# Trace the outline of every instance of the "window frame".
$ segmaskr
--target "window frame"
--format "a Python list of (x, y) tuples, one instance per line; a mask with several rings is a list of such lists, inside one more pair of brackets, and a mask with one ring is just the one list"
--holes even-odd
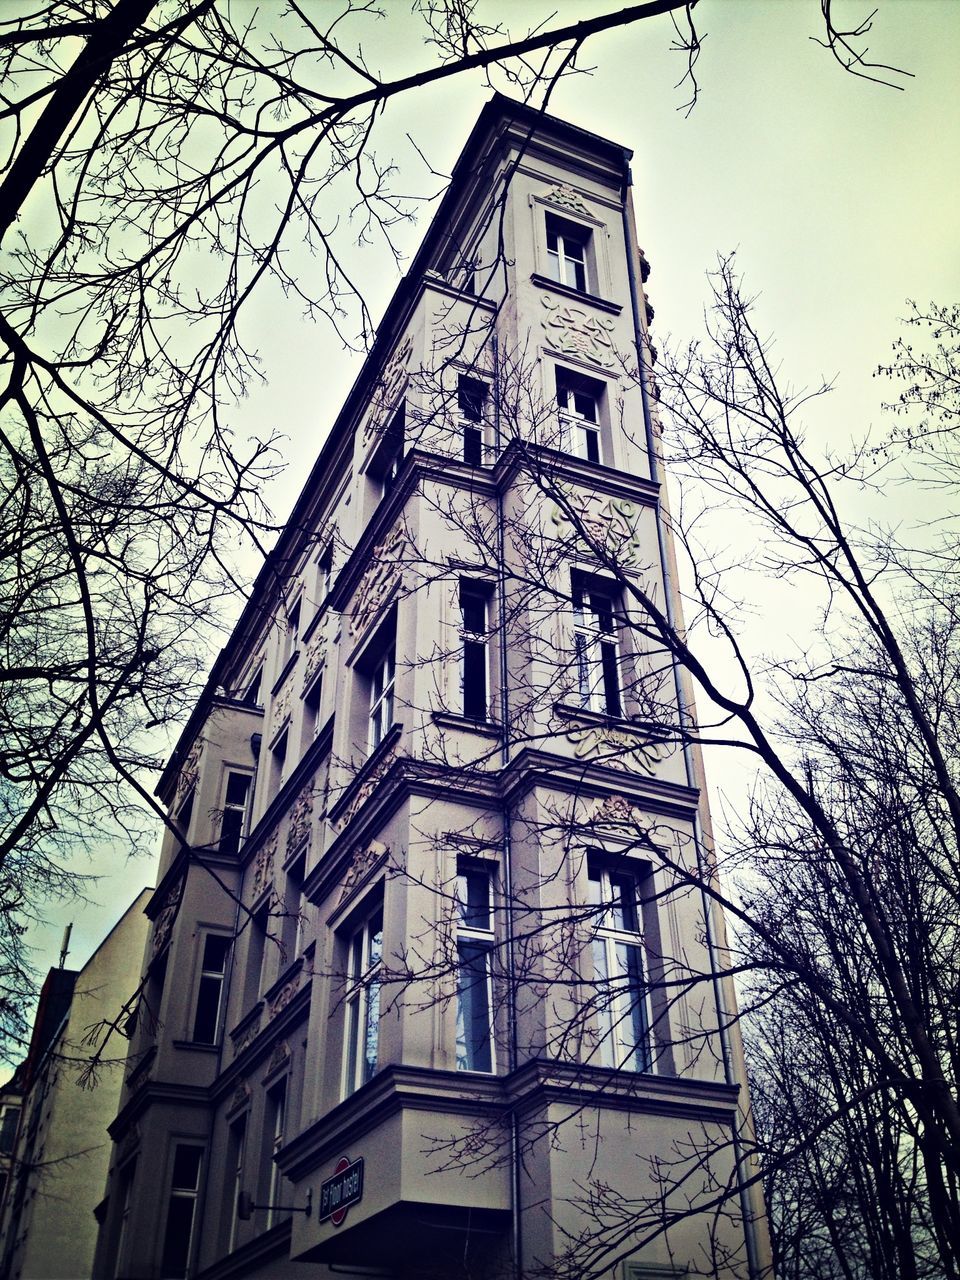
[[(590, 855), (587, 861), (588, 898), (594, 913), (590, 941), (596, 991), (597, 1048), (601, 1066), (641, 1074), (653, 1071), (652, 1027), (653, 1023), (643, 911), (645, 884), (649, 884), (651, 873), (648, 863), (633, 864), (621, 859), (615, 865), (602, 856)], [(620, 915), (617, 919), (618, 885), (628, 885), (629, 899), (620, 894)], [(631, 974), (631, 956), (636, 967)], [(629, 912), (622, 909), (628, 902)]]
[[(494, 892), (495, 870), (487, 864), (465, 860), (458, 860), (454, 910), (455, 939), (457, 966), (455, 1057), (457, 1070), (491, 1074), (496, 1073), (496, 1045), (495, 1041), (492, 960), (496, 943), (494, 927), (495, 921)], [(483, 1005), (479, 1020), (486, 1022), (486, 1033), (468, 1040), (468, 1018), (474, 1030), (478, 1021), (477, 1012), (469, 1008), (466, 994), (482, 984)], [(476, 911), (475, 899), (471, 904), (470, 882), (483, 885), (483, 912), (485, 924), (470, 918), (471, 911)], [(481, 957), (482, 977), (474, 976), (467, 987), (463, 976), (469, 969), (464, 957), (468, 950), (472, 953), (469, 964), (475, 966), (476, 959)]]
[(374, 660), (369, 678), (369, 696), (367, 720), (367, 755), (373, 754), (388, 735), (395, 719), (396, 665), (396, 639), (394, 635), (385, 645), (379, 656)]
[[(226, 768), (223, 786), (224, 799), (221, 813), (218, 852), (236, 856), (240, 852), (241, 843), (246, 832), (247, 818), (252, 791), (253, 773), (240, 769)], [(230, 801), (230, 788), (233, 779), (242, 779), (245, 784), (242, 801)], [(236, 830), (231, 830), (236, 823)], [(228, 823), (228, 813), (231, 817)]]
[[(490, 653), (491, 625), (491, 610), (494, 588), (493, 584), (481, 579), (461, 577), (458, 581), (457, 603), (460, 614), (458, 631), (459, 639), (459, 690), (460, 712), (464, 718), (485, 724), (491, 719), (491, 657)], [(474, 663), (470, 655), (481, 660), (483, 681), (482, 714), (468, 708), (468, 667)], [(478, 629), (468, 624), (464, 596), (480, 602), (483, 611), (482, 626)]]
[[(345, 938), (345, 980), (343, 1030), (343, 1057), (341, 1083), (341, 1097), (345, 1100), (375, 1076), (380, 1067), (380, 992), (382, 983), (384, 906), (382, 889), (366, 907), (361, 917), (356, 918)], [(376, 1054), (370, 1057), (371, 1042)]]
[[(572, 575), (571, 590), (574, 661), (577, 694), (583, 707), (598, 714), (619, 718), (624, 715), (624, 690), (622, 645), (620, 632), (623, 618), (621, 593), (615, 584), (605, 579), (574, 571)], [(598, 608), (596, 602), (606, 601), (606, 608)], [(589, 600), (589, 608), (584, 607), (585, 600)]]
[[(205, 1150), (202, 1144), (190, 1140), (174, 1143), (161, 1254), (161, 1273), (170, 1280), (182, 1280), (189, 1275), (194, 1248), (197, 1225), (197, 1207), (199, 1202)], [(184, 1246), (171, 1239), (171, 1218), (176, 1203), (181, 1201), (190, 1203), (190, 1223)], [(192, 1186), (176, 1184), (178, 1153), (188, 1150), (197, 1154), (195, 1178)], [(177, 1262), (183, 1255), (183, 1269), (168, 1261), (174, 1249)]]
[[(490, 384), (472, 374), (460, 373), (458, 377), (457, 390), (457, 413), (462, 449), (462, 460), (468, 466), (483, 466), (486, 458), (487, 442), (487, 417), (486, 408), (489, 398)], [(475, 403), (470, 402), (472, 395), (476, 397)]]
[(264, 1127), (263, 1164), (266, 1175), (266, 1229), (273, 1227), (281, 1219), (277, 1207), (280, 1195), (281, 1172), (275, 1158), (283, 1144), (286, 1125), (289, 1099), (288, 1078), (284, 1077), (268, 1089), (266, 1115), (270, 1125)]
[(232, 1186), (232, 1193), (230, 1201), (230, 1220), (227, 1241), (227, 1253), (231, 1252), (238, 1247), (240, 1217), (238, 1211), (240, 1194), (243, 1188), (249, 1129), (249, 1113), (245, 1111), (228, 1125), (228, 1150), (233, 1153), (232, 1166), (232, 1177), (228, 1185)]
[[(555, 367), (556, 399), (560, 450), (583, 460), (600, 465), (605, 465), (604, 419), (607, 388), (605, 383), (594, 377), (576, 372), (558, 363)], [(592, 417), (587, 410), (586, 402), (592, 407)], [(577, 405), (577, 401), (582, 402), (583, 408)]]
[[(218, 1044), (221, 1036), (224, 1011), (224, 993), (226, 982), (228, 958), (230, 954), (231, 936), (213, 931), (208, 931), (203, 936), (203, 941), (200, 953), (200, 967), (194, 1003), (194, 1014), (191, 1039), (192, 1043), (213, 1046)], [(205, 990), (210, 988), (216, 983), (216, 1002), (210, 1038), (203, 1038), (198, 1035), (198, 1026), (203, 1009), (202, 1002)], [(221, 967), (217, 969), (207, 966), (207, 953), (209, 944), (214, 941), (223, 944)]]
[[(596, 293), (596, 267), (594, 259), (594, 228), (548, 209), (544, 209), (544, 231), (546, 251), (547, 275), (551, 281), (580, 293)], [(556, 241), (556, 247), (551, 248), (551, 240)]]

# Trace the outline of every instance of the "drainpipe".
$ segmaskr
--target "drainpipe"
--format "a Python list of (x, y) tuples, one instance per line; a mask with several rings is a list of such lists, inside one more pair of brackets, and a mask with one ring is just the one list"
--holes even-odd
[[(512, 864), (511, 817), (509, 806), (505, 801), (502, 806), (502, 852), (507, 934), (506, 961), (509, 996), (507, 1003), (508, 1029), (508, 1074), (512, 1076), (518, 1065), (518, 1048), (516, 970), (514, 947), (514, 910)], [(508, 678), (508, 648), (506, 630), (505, 524), (502, 488), (497, 487), (497, 564), (499, 679), (499, 710), (501, 726), (501, 769), (505, 772), (511, 760)], [(511, 1231), (515, 1274), (518, 1280), (522, 1277), (521, 1171), (519, 1117), (513, 1108), (510, 1119)], [(499, 347), (497, 333), (491, 335), (493, 362), (493, 395), (495, 446), (499, 457), (503, 447), (501, 432)]]
[[(632, 208), (628, 198), (633, 174), (628, 164), (621, 192), (621, 213), (634, 327), (646, 445), (651, 481), (660, 484), (659, 464), (647, 391), (644, 346), (644, 331), (640, 321), (638, 284), (634, 256), (635, 233), (631, 218)], [(715, 904), (704, 888), (707, 869), (698, 804), (693, 821), (695, 847), (705, 932), (718, 1026), (725, 1082), (729, 1085), (737, 1085), (732, 1066), (732, 1055), (718, 959), (714, 918)], [(760, 1280), (763, 1273), (759, 1264), (754, 1217), (747, 1188), (744, 1183), (743, 1153), (736, 1116), (731, 1131), (750, 1280)], [(664, 529), (658, 503), (655, 514), (660, 571), (664, 586), (665, 614), (671, 630), (677, 628)], [(693, 720), (684, 693), (678, 662), (671, 663), (681, 733)], [(686, 779), (690, 788), (697, 786), (690, 744), (683, 738), (682, 749)]]

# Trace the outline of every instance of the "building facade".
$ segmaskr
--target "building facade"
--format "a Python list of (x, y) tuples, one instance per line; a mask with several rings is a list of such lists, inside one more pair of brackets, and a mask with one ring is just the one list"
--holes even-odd
[(477, 120), (446, 194), (274, 551), (159, 784), (172, 820), (151, 905), (144, 986), (114, 1139), (94, 1275), (123, 1278), (378, 1275), (401, 1277), (766, 1276), (762, 1207), (749, 1180), (749, 1121), (732, 989), (720, 972), (724, 930), (700, 881), (710, 874), (699, 760), (676, 731), (690, 697), (641, 607), (646, 598), (676, 617), (669, 536), (662, 520), (645, 261), (635, 244), (628, 151), (497, 96)]
[(51, 968), (43, 985), (27, 1057), (16, 1074), (22, 1085), (22, 1112), (12, 1149), (0, 1231), (0, 1274), (7, 1280), (71, 1280), (91, 1274), (98, 1232), (94, 1214), (108, 1170), (111, 1145), (107, 1129), (118, 1108), (124, 1076), (124, 1054), (105, 1045), (104, 1060), (94, 1076), (82, 1083), (85, 1068), (103, 1038), (98, 1029), (113, 1020), (131, 992), (131, 976), (138, 972), (147, 936), (145, 909), (151, 894), (144, 888), (81, 969)]

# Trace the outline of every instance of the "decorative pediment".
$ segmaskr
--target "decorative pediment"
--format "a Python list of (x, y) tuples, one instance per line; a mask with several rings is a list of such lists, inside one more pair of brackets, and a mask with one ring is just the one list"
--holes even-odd
[(290, 1049), (288, 1044), (284, 1041), (279, 1041), (274, 1048), (267, 1069), (267, 1074), (270, 1075), (286, 1066), (290, 1058)]
[(251, 1090), (249, 1086), (244, 1080), (238, 1082), (227, 1108), (227, 1114), (235, 1113), (249, 1104), (251, 1096)]
[(398, 758), (397, 748), (393, 747), (387, 752), (365, 780), (351, 800), (348, 807), (338, 820), (338, 825), (341, 830), (349, 823), (371, 795)]
[(384, 602), (399, 581), (402, 571), (404, 559), (412, 549), (406, 534), (398, 525), (374, 553), (372, 564), (362, 578), (353, 603), (350, 626), (351, 635), (356, 636), (380, 610)]
[(272, 880), (274, 863), (278, 844), (278, 836), (274, 831), (264, 842), (257, 851), (254, 869), (252, 892), (254, 898), (258, 897)]
[(592, 211), (579, 192), (567, 184), (563, 183), (557, 183), (543, 194), (542, 199), (551, 204), (588, 217), (593, 217)]
[(379, 841), (373, 841), (367, 845), (358, 845), (352, 855), (343, 883), (339, 901), (341, 906), (373, 870), (384, 862), (390, 855), (390, 847)]
[(181, 901), (185, 878), (181, 877), (168, 890), (165, 896), (164, 901), (154, 921), (153, 944), (153, 955), (158, 954), (168, 942)]
[(370, 415), (364, 427), (362, 439), (365, 445), (384, 424), (385, 420), (393, 410), (407, 380), (409, 360), (412, 353), (412, 340), (408, 335), (398, 347), (375, 384)]
[(301, 978), (301, 972), (299, 968), (282, 987), (273, 999), (270, 1006), (270, 1017), (275, 1017), (290, 1004), (299, 989)]
[(193, 744), (179, 775), (176, 790), (175, 807), (179, 806), (182, 800), (191, 789), (195, 788), (199, 780), (200, 760), (204, 744), (202, 739), (198, 737)]
[(589, 498), (582, 502), (574, 516), (555, 503), (551, 510), (551, 522), (556, 527), (558, 539), (568, 542), (582, 530), (590, 545), (591, 552), (623, 568), (637, 568), (651, 557), (645, 554), (640, 524), (641, 505), (629, 499), (613, 497), (601, 504)]
[(314, 791), (313, 780), (306, 784), (297, 797), (291, 809), (290, 823), (287, 831), (286, 842), (286, 848), (288, 852), (302, 844), (308, 842), (310, 837), (313, 811)]

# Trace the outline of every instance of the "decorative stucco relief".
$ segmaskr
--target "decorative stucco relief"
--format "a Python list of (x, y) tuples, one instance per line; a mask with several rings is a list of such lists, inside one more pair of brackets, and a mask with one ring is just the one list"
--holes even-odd
[(374, 841), (367, 845), (358, 845), (353, 852), (343, 883), (339, 901), (341, 905), (373, 869), (391, 855), (390, 847), (379, 841)]
[(301, 978), (301, 973), (299, 969), (281, 988), (272, 1001), (270, 1007), (270, 1016), (275, 1017), (290, 1004), (299, 989)]
[(372, 565), (363, 576), (354, 600), (350, 625), (351, 636), (356, 636), (377, 613), (388, 595), (399, 581), (402, 571), (404, 556), (412, 549), (402, 527), (397, 526), (375, 552)]
[(325, 623), (322, 623), (311, 638), (306, 650), (304, 661), (304, 674), (302, 688), (306, 690), (319, 670), (325, 665), (328, 651), (328, 641)]
[(290, 823), (287, 831), (286, 842), (286, 848), (288, 852), (302, 844), (309, 842), (313, 812), (314, 786), (312, 780), (306, 784), (297, 797), (292, 807)]
[(362, 442), (364, 446), (384, 424), (385, 418), (392, 412), (407, 379), (409, 358), (412, 353), (412, 340), (408, 335), (397, 349), (375, 385), (372, 401), (370, 415), (363, 429)]
[[(636, 568), (644, 559), (640, 522), (641, 506), (631, 500), (614, 497), (598, 508), (588, 498), (576, 514), (595, 551), (607, 557), (617, 565), (626, 568)], [(551, 509), (551, 520), (556, 528), (558, 538), (566, 542), (575, 536), (575, 525), (569, 514), (555, 503)]]
[(275, 831), (258, 849), (255, 862), (252, 891), (254, 899), (263, 891), (272, 880), (274, 862), (278, 844), (278, 837)]
[(195, 788), (199, 780), (200, 760), (204, 744), (202, 739), (198, 738), (194, 743), (183, 766), (177, 782), (175, 801), (176, 808), (191, 788)]
[(282, 724), (289, 716), (290, 712), (292, 689), (292, 683), (288, 677), (278, 694), (273, 700), (271, 708), (270, 721), (270, 730), (271, 736), (278, 731)]
[(268, 1075), (279, 1070), (288, 1063), (290, 1056), (290, 1049), (288, 1044), (284, 1041), (279, 1041), (275, 1046), (268, 1065), (267, 1070)]
[(558, 299), (549, 294), (545, 294), (540, 298), (546, 314), (541, 320), (548, 342), (554, 350), (604, 366), (612, 366), (618, 361), (612, 334), (615, 320), (596, 315), (567, 301)]
[(552, 204), (592, 218), (592, 211), (583, 198), (574, 188), (564, 183), (557, 183), (542, 195), (542, 199)]
[(615, 768), (652, 774), (664, 754), (661, 744), (640, 738), (636, 733), (610, 725), (572, 726), (565, 734), (574, 749), (574, 756), (579, 759), (599, 754), (602, 758), (600, 763)]
[(260, 1013), (247, 1025), (233, 1043), (233, 1055), (236, 1059), (253, 1041), (259, 1033), (260, 1029)]
[(153, 945), (153, 955), (158, 954), (166, 944), (169, 939), (180, 904), (185, 880), (182, 876), (175, 884), (170, 887), (154, 922)]
[(243, 1108), (249, 1103), (251, 1096), (251, 1090), (249, 1086), (245, 1081), (241, 1080), (236, 1087), (227, 1108), (228, 1114), (231, 1114)]
[(366, 779), (353, 798), (347, 809), (339, 819), (337, 827), (341, 830), (346, 827), (376, 788), (397, 759), (397, 750), (394, 746), (383, 758), (377, 766)]

